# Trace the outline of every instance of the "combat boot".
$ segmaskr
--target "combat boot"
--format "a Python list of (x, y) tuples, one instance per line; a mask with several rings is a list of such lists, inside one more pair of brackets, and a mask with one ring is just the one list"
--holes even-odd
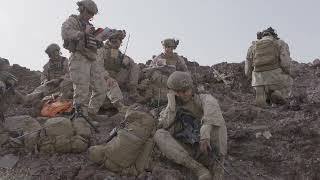
[(196, 161), (189, 156), (187, 157), (183, 164), (183, 166), (184, 166), (188, 168), (194, 173), (197, 175), (198, 179), (199, 180), (211, 180), (212, 178), (211, 174), (210, 174), (209, 170), (200, 163)]

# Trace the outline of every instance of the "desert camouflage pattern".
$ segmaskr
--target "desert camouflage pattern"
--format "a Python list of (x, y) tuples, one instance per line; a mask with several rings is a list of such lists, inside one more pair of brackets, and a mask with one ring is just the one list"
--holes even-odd
[(183, 58), (176, 53), (174, 53), (170, 55), (163, 53), (161, 53), (161, 54), (154, 58), (151, 63), (151, 67), (156, 67), (166, 65), (174, 66), (175, 67), (177, 71), (187, 71), (188, 69), (186, 64)]
[[(65, 41), (75, 42), (76, 44), (75, 51), (71, 55), (69, 59), (69, 69), (70, 77), (73, 83), (74, 94), (73, 99), (74, 103), (79, 103), (83, 109), (85, 115), (89, 108), (91, 112), (96, 113), (99, 109), (103, 103), (107, 93), (106, 90), (106, 83), (104, 78), (102, 74), (102, 68), (98, 64), (96, 60), (97, 54), (95, 50), (90, 49), (86, 48), (84, 40), (78, 39), (79, 33), (83, 32), (83, 28), (79, 20), (78, 16), (71, 16), (63, 23), (61, 31), (62, 37)], [(91, 94), (89, 90), (90, 86), (92, 90)], [(90, 100), (88, 100), (90, 95), (91, 95)], [(86, 24), (90, 25), (89, 23)]]
[[(224, 119), (223, 118), (222, 113), (217, 100), (210, 95), (206, 94), (196, 94), (189, 102), (179, 107), (187, 110), (191, 112), (196, 119), (200, 120), (202, 125), (200, 131), (200, 139), (209, 139), (211, 143), (217, 150), (221, 158), (221, 161), (223, 161), (224, 157), (227, 153), (227, 131)], [(157, 131), (155, 135), (155, 141), (158, 146), (163, 153), (165, 153), (168, 158), (173, 160), (177, 163), (185, 165), (185, 159), (190, 155), (176, 155), (180, 153), (180, 152), (187, 151), (182, 148), (179, 142), (173, 138), (172, 134), (174, 133), (174, 125), (177, 107), (175, 96), (176, 95), (168, 93), (168, 104), (166, 108), (160, 113), (159, 123), (162, 128)], [(224, 173), (222, 168), (215, 164), (216, 167), (213, 167), (214, 170), (213, 175), (222, 178)]]
[(98, 61), (100, 66), (104, 67), (103, 73), (106, 81), (110, 78), (114, 79), (118, 82), (107, 86), (108, 93), (107, 94), (109, 99), (113, 102), (117, 100), (121, 100), (123, 97), (121, 89), (126, 89), (130, 91), (136, 90), (138, 83), (140, 70), (138, 65), (133, 61), (134, 60), (125, 54), (122, 60), (123, 55), (119, 49), (112, 49), (107, 43), (104, 47), (98, 50)]
[[(285, 99), (289, 97), (290, 90), (293, 83), (293, 79), (290, 75), (290, 65), (292, 60), (290, 56), (289, 46), (286, 42), (280, 39), (281, 40), (276, 40), (278, 46), (280, 51), (279, 62), (280, 68), (272, 70), (259, 72), (252, 71), (253, 67), (252, 68), (253, 62), (253, 58), (255, 50), (252, 45), (248, 51), (246, 63), (246, 70), (245, 70), (247, 77), (251, 71), (252, 81), (252, 86), (260, 92), (256, 93), (261, 97), (256, 97), (256, 101), (258, 101), (258, 104), (264, 104), (265, 99), (269, 98), (273, 94), (278, 97), (276, 99), (280, 98), (281, 99)], [(273, 38), (269, 36), (267, 36), (262, 39), (269, 38)]]

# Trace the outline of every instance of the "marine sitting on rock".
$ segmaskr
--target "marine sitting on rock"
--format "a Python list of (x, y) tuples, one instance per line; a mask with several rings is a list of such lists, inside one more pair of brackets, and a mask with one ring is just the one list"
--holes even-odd
[(134, 98), (135, 102), (139, 96), (137, 89), (140, 71), (139, 66), (135, 63), (133, 59), (126, 55), (122, 53), (119, 49), (122, 43), (122, 41), (126, 35), (125, 31), (118, 30), (110, 36), (104, 46), (98, 50), (98, 54), (97, 59), (98, 63), (104, 68), (104, 77), (107, 83), (107, 96), (106, 101), (110, 100), (113, 105), (120, 110), (123, 106), (123, 96), (122, 91), (125, 90), (127, 91), (130, 97)]
[(180, 40), (170, 39), (170, 38), (162, 41), (161, 43), (163, 47), (164, 52), (154, 58), (148, 68), (143, 69), (144, 74), (145, 78), (141, 83), (140, 88), (141, 89), (145, 90), (144, 94), (153, 102), (157, 102), (159, 104), (160, 102), (164, 103), (167, 101), (166, 97), (167, 91), (168, 93), (166, 86), (167, 80), (170, 75), (171, 74), (176, 71), (188, 71), (187, 65), (182, 57), (173, 51), (177, 48)]
[(223, 166), (225, 157), (227, 153), (227, 130), (223, 116), (217, 100), (209, 94), (197, 94), (193, 89), (193, 82), (190, 74), (186, 72), (177, 71), (169, 76), (167, 86), (169, 89), (167, 106), (160, 114), (158, 129), (154, 135), (154, 139), (158, 148), (168, 159), (172, 160), (176, 163), (186, 167), (192, 171), (197, 176), (199, 180), (223, 180), (224, 172)]

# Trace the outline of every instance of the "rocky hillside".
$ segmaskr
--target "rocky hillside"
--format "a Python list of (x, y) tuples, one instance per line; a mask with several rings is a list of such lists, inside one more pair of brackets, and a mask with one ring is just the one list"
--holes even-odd
[[(319, 63), (315, 62), (307, 64), (294, 62), (294, 72), (295, 80), (290, 105), (266, 108), (261, 108), (254, 105), (254, 93), (249, 80), (243, 75), (244, 63), (220, 63), (213, 66), (201, 66), (193, 62), (187, 62), (196, 82), (201, 85), (205, 91), (209, 92), (219, 100), (228, 129), (228, 157), (225, 165), (230, 175), (225, 174), (225, 179), (230, 180), (236, 179), (247, 180), (320, 180), (320, 96)], [(169, 180), (176, 179), (195, 179), (187, 170), (170, 162), (155, 149), (152, 166), (146, 173), (138, 177), (127, 177), (114, 174), (95, 166), (89, 162), (86, 153), (48, 156), (36, 154), (27, 154), (21, 149), (5, 147), (0, 150), (0, 155), (12, 154), (19, 159), (15, 167), (9, 170), (1, 169), (0, 173), (1, 179), (91, 179), (98, 180), (121, 179), (165, 179)], [(10, 70), (19, 80), (18, 89), (23, 93), (30, 93), (39, 83), (39, 72), (34, 72), (14, 64)], [(94, 143), (107, 136), (108, 132), (116, 123), (118, 119), (111, 119), (101, 123), (101, 133), (94, 136)], [(7, 117), (29, 113), (30, 108), (12, 102), (6, 114)], [(42, 118), (37, 118), (42, 122)]]

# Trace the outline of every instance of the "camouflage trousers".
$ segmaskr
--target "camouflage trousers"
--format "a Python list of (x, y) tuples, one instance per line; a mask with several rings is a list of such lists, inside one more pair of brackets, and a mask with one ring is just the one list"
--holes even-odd
[(275, 85), (256, 86), (254, 88), (256, 92), (256, 104), (259, 106), (264, 106), (268, 104), (266, 103), (284, 104), (286, 103), (288, 98), (289, 98), (291, 88), (278, 84), (280, 85), (275, 84)]
[(128, 86), (137, 86), (138, 84), (139, 77), (140, 71), (139, 67), (137, 64), (133, 64), (128, 68), (121, 68), (119, 72), (109, 71), (111, 77), (115, 79), (118, 83), (118, 85), (122, 88), (126, 87), (129, 88)]
[(44, 84), (43, 84), (39, 86), (31, 93), (26, 96), (28, 96), (27, 100), (30, 101), (31, 101), (35, 100), (41, 96), (47, 96), (54, 93), (59, 92), (60, 92), (62, 99), (71, 99), (72, 97), (73, 92), (72, 83), (70, 80), (65, 79), (58, 85), (53, 85), (55, 86)]
[(167, 103), (167, 95), (168, 91), (167, 86), (167, 82), (168, 76), (166, 75), (161, 74), (161, 72), (157, 71), (155, 71), (146, 75), (145, 74), (145, 79), (141, 81), (141, 82), (139, 85), (139, 89), (143, 91), (143, 96), (152, 104), (157, 105), (158, 103), (163, 104), (162, 105)]
[[(158, 129), (155, 134), (154, 139), (161, 152), (164, 153), (167, 158), (174, 161), (175, 163), (186, 166), (184, 165), (190, 163), (193, 159), (205, 166), (210, 172), (213, 178), (213, 180), (223, 180), (224, 175), (224, 171), (222, 167), (220, 166), (224, 164), (224, 155), (220, 155), (219, 160), (220, 164), (208, 157), (203, 155), (196, 158), (192, 156), (195, 154), (196, 149), (193, 148), (176, 140), (170, 133), (169, 131), (162, 129)], [(215, 146), (214, 137), (212, 137), (211, 140), (211, 144)]]
[[(69, 60), (69, 70), (71, 79), (73, 83), (73, 87), (74, 91), (73, 98), (74, 104), (78, 102), (81, 106), (84, 113), (87, 113), (88, 109), (93, 113), (97, 113), (99, 109), (103, 103), (107, 93), (106, 88), (106, 83), (102, 74), (102, 70), (98, 65), (97, 61), (90, 60), (78, 52), (74, 52), (71, 56)], [(91, 95), (89, 100), (89, 90), (91, 87)]]
[(121, 89), (125, 89), (129, 91), (131, 93), (137, 93), (137, 89), (139, 77), (140, 70), (138, 65), (134, 64), (128, 69), (122, 68), (119, 72), (109, 71), (108, 72), (112, 78), (116, 80), (118, 82), (116, 83), (112, 83), (109, 85), (108, 81), (110, 80), (108, 79), (106, 80), (107, 84), (107, 97), (104, 102), (102, 106), (103, 109), (107, 109), (113, 107), (114, 102), (121, 101), (123, 98), (123, 94)]

